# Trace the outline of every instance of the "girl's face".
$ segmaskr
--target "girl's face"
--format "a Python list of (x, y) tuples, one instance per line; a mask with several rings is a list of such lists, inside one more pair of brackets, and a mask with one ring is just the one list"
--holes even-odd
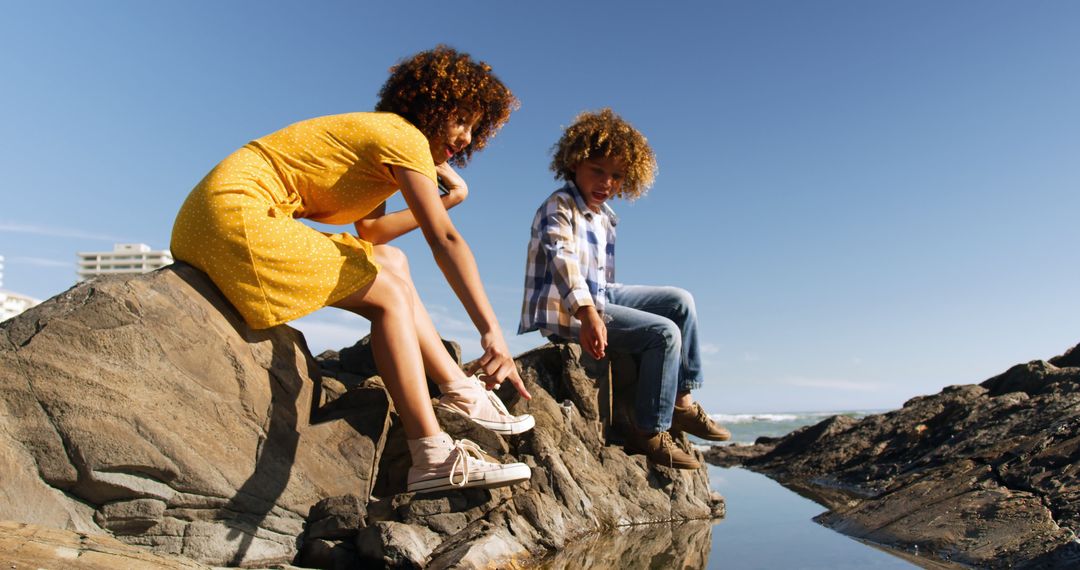
[(602, 204), (618, 192), (625, 177), (625, 165), (621, 159), (610, 157), (584, 159), (574, 170), (574, 181), (590, 209), (599, 214)]
[(436, 166), (443, 164), (453, 156), (462, 151), (471, 143), (473, 131), (481, 118), (480, 113), (467, 113), (452, 113), (451, 118), (439, 133), (429, 139), (429, 143), (432, 157)]

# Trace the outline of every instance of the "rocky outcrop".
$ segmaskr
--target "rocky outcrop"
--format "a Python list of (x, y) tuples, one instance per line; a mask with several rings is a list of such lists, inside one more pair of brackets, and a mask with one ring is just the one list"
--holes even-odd
[(717, 464), (742, 463), (818, 499), (832, 509), (818, 518), (821, 523), (856, 537), (978, 567), (1074, 567), (1080, 563), (1080, 549), (1075, 532), (1080, 523), (1080, 345), (1059, 358), (1019, 365), (978, 385), (950, 386), (937, 395), (913, 398), (899, 410), (863, 418), (833, 417), (775, 441), (767, 440), (747, 449), (715, 448), (705, 456)]
[[(418, 495), (404, 493), (403, 474), (408, 464), (403, 441), (395, 419), (380, 465), (375, 487), (378, 497), (366, 505), (366, 516), (359, 516), (354, 499), (333, 500), (348, 505), (333, 517), (311, 516), (307, 538), (317, 540), (298, 559), (301, 564), (324, 567), (331, 563), (381, 562), (395, 566), (440, 568), (457, 567), (486, 567), (491, 561), (529, 558), (543, 552), (562, 549), (579, 538), (633, 525), (666, 523), (650, 531), (662, 534), (667, 523), (715, 518), (724, 514), (722, 499), (710, 490), (705, 470), (683, 471), (648, 464), (643, 456), (627, 456), (619, 446), (605, 445), (605, 437), (613, 438), (626, 416), (618, 413), (627, 400), (615, 400), (616, 412), (610, 427), (603, 426), (597, 392), (607, 368), (583, 361), (579, 346), (546, 344), (517, 358), (521, 374), (534, 398), (527, 403), (506, 383), (499, 393), (513, 413), (531, 413), (537, 420), (534, 431), (504, 439), (453, 414), (436, 411), (441, 425), (455, 438), (470, 438), (496, 458), (527, 463), (534, 472), (531, 481), (511, 488), (456, 491)], [(343, 352), (348, 358), (329, 353), (320, 356), (326, 371), (349, 384), (378, 382), (378, 378), (362, 378), (373, 370), (354, 358), (357, 346)], [(624, 372), (617, 381), (616, 394), (632, 394), (634, 379)], [(315, 528), (324, 524), (336, 530), (337, 537), (313, 534)], [(347, 521), (358, 521), (350, 536)]]
[(369, 390), (353, 397), (366, 403), (363, 411), (332, 422), (320, 407), (324, 399), (318, 369), (298, 332), (285, 326), (258, 332), (248, 329), (201, 273), (187, 266), (180, 265), (135, 278), (102, 279), (80, 285), (0, 326), (0, 476), (0, 518), (80, 531), (112, 534), (127, 543), (216, 565), (259, 565), (292, 560), (310, 507), (324, 497), (370, 490), (375, 478), (375, 459), (383, 446), (390, 405), (382, 390)]
[(451, 435), (471, 438), (494, 455), (533, 466), (533, 481), (511, 488), (413, 496), (402, 492), (408, 458), (401, 427), (379, 379), (364, 356), (363, 344), (314, 360), (299, 333), (287, 326), (251, 331), (201, 272), (180, 263), (148, 275), (85, 282), (0, 326), (0, 519), (70, 531), (86, 537), (109, 536), (157, 554), (183, 556), (198, 564), (257, 567), (302, 560), (306, 565), (329, 568), (375, 560), (402, 566), (480, 566), (565, 545), (578, 537), (621, 525), (718, 517), (724, 511), (721, 499), (710, 491), (705, 471), (685, 472), (652, 466), (605, 443), (593, 372), (579, 365), (577, 347), (548, 345), (522, 356), (518, 363), (534, 397), (531, 402), (514, 401), (508, 384), (501, 394), (514, 411), (528, 411), (538, 418), (535, 431), (506, 440), (453, 416), (439, 415)]

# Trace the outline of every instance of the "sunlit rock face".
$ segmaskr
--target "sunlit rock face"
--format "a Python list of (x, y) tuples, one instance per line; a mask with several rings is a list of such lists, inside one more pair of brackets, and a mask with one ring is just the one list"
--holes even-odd
[(784, 437), (737, 450), (718, 446), (705, 455), (716, 464), (740, 463), (818, 498), (832, 509), (818, 520), (851, 535), (921, 554), (980, 567), (1073, 567), (1080, 564), (1080, 551), (1073, 532), (1080, 524), (1080, 345), (1053, 359), (1020, 364), (978, 385), (949, 386), (936, 395), (916, 397), (897, 410), (856, 420), (837, 416)]
[[(355, 542), (315, 543), (299, 557), (300, 563), (327, 564), (330, 559), (355, 556), (360, 560), (407, 566), (486, 568), (492, 561), (527, 557), (572, 544), (575, 539), (629, 525), (661, 523), (654, 532), (662, 534), (670, 521), (705, 520), (724, 515), (723, 500), (710, 489), (706, 469), (686, 471), (651, 465), (640, 455), (628, 455), (614, 443), (625, 424), (635, 381), (630, 363), (615, 363), (614, 398), (602, 396), (608, 364), (583, 362), (579, 346), (546, 344), (517, 358), (519, 369), (533, 398), (530, 402), (519, 398), (508, 382), (498, 392), (513, 414), (531, 413), (537, 420), (533, 431), (505, 439), (450, 413), (437, 410), (438, 420), (454, 438), (469, 438), (500, 460), (526, 462), (532, 469), (532, 481), (512, 487), (489, 490), (467, 490), (415, 495), (404, 493), (404, 473), (408, 463), (403, 436), (394, 417), (375, 483), (376, 497), (367, 504), (363, 528), (357, 529)], [(372, 370), (355, 359), (357, 347), (350, 348), (348, 358), (327, 352), (319, 357), (326, 371), (349, 385), (377, 384), (378, 380), (346, 370)]]
[(402, 429), (381, 382), (364, 355), (364, 343), (313, 359), (300, 333), (286, 326), (251, 331), (201, 272), (178, 263), (150, 274), (100, 279), (81, 284), (0, 326), (0, 506), (0, 519), (107, 537), (198, 565), (262, 566), (306, 561), (317, 567), (375, 561), (410, 566), (479, 566), (566, 545), (577, 537), (627, 524), (711, 518), (723, 514), (723, 501), (709, 489), (705, 470), (681, 471), (652, 466), (614, 445), (622, 397), (633, 392), (633, 375), (617, 374), (614, 402), (602, 399), (596, 386), (606, 370), (581, 365), (578, 347), (547, 345), (519, 357), (519, 363), (534, 400), (516, 401), (508, 384), (500, 393), (515, 412), (533, 413), (538, 426), (529, 433), (505, 439), (456, 417), (439, 413), (439, 420), (454, 437), (469, 437), (501, 459), (527, 462), (533, 469), (532, 481), (510, 488), (413, 495), (402, 492), (408, 460)]

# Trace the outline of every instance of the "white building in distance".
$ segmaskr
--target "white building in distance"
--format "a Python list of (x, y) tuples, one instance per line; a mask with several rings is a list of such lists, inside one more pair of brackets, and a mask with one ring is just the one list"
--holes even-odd
[(37, 299), (0, 289), (0, 321), (4, 321), (15, 316), (40, 303)]
[[(39, 300), (23, 295), (8, 291), (0, 288), (0, 321), (4, 321), (19, 314), (33, 306), (40, 304)], [(0, 286), (2, 286), (3, 270), (3, 256), (0, 256)]]
[(112, 252), (77, 252), (78, 258), (77, 273), (80, 280), (85, 280), (96, 276), (120, 274), (145, 273), (160, 268), (173, 262), (173, 258), (169, 250), (152, 250), (147, 244), (115, 244)]

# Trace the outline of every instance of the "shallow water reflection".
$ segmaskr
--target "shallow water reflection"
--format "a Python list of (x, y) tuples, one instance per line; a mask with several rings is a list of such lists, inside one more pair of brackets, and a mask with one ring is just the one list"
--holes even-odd
[(680, 523), (666, 523), (626, 527), (614, 532), (590, 537), (569, 545), (552, 557), (539, 562), (535, 567), (547, 569), (615, 568), (628, 570), (695, 569), (707, 568), (711, 546), (713, 521), (692, 521)]
[(916, 553), (907, 553), (878, 547), (858, 541), (817, 524), (813, 518), (827, 509), (763, 475), (738, 468), (727, 469), (708, 466), (711, 486), (725, 496), (727, 517), (716, 521), (697, 521), (629, 527), (611, 533), (589, 537), (572, 544), (553, 556), (525, 566), (531, 568), (560, 569), (739, 569), (799, 569), (842, 570), (927, 568), (936, 570), (954, 569), (958, 566), (919, 557)]
[[(909, 569), (919, 567), (899, 557), (901, 553), (888, 552), (863, 543), (819, 525), (812, 519), (826, 508), (786, 488), (765, 476), (739, 468), (728, 469), (708, 466), (711, 486), (726, 498), (727, 517), (716, 524), (712, 534), (712, 559), (706, 568), (766, 569), (779, 568), (817, 569)], [(931, 567), (920, 561), (919, 566)]]

